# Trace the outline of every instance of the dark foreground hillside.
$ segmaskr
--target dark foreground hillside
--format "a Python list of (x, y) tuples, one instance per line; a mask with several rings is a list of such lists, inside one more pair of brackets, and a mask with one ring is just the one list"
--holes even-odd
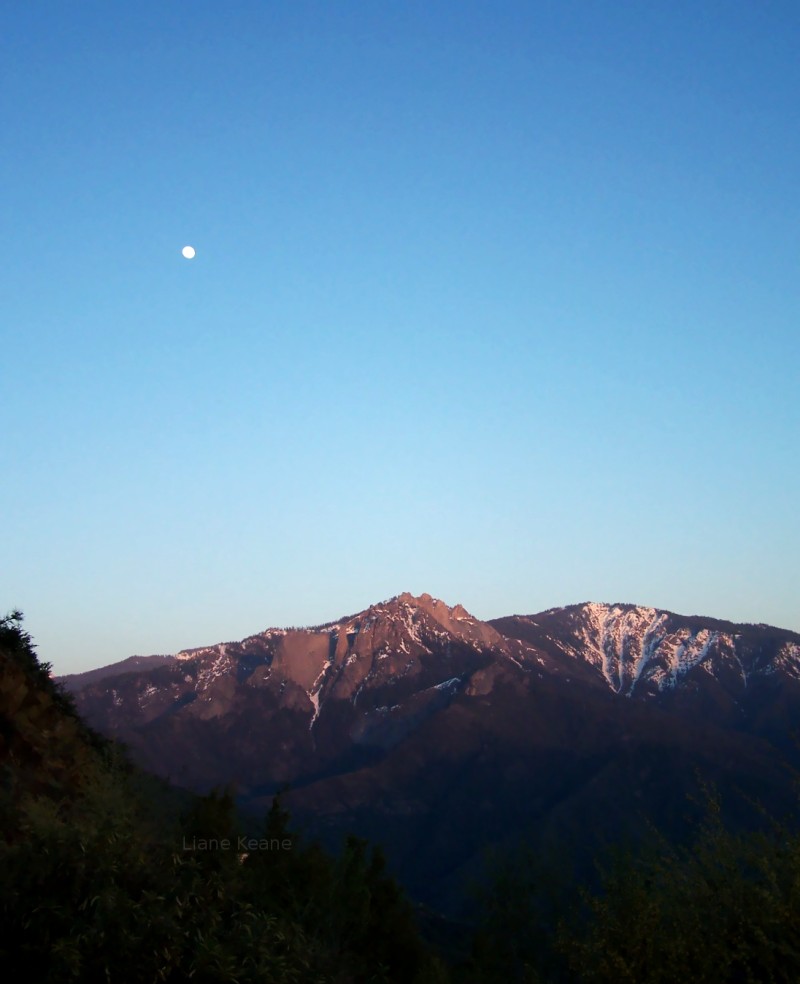
[(383, 857), (362, 841), (350, 838), (336, 861), (313, 846), (304, 847), (288, 829), (288, 818), (275, 801), (262, 829), (241, 838), (231, 795), (215, 794), (195, 799), (178, 817), (169, 791), (132, 768), (114, 745), (87, 729), (39, 662), (17, 616), (0, 622), (0, 761), (2, 765), (0, 872), (0, 960), (25, 982), (153, 982), (157, 981), (296, 982), (438, 981), (438, 962), (421, 943), (411, 907), (384, 869)]
[(680, 846), (660, 838), (656, 829), (640, 840), (636, 855), (601, 858), (604, 869), (588, 889), (574, 879), (569, 858), (518, 845), (490, 860), (473, 906), (473, 927), (456, 926), (430, 912), (423, 914), (424, 935), (436, 941), (444, 957), (423, 941), (415, 911), (385, 869), (382, 855), (362, 840), (350, 837), (334, 857), (298, 838), (279, 800), (273, 800), (260, 828), (242, 832), (229, 793), (186, 798), (131, 766), (116, 746), (87, 728), (39, 661), (17, 615), (0, 621), (0, 816), (0, 966), (16, 980), (50, 982), (288, 982), (436, 982), (462, 984), (565, 982), (787, 982), (800, 980), (800, 839), (792, 822), (780, 827), (765, 816), (757, 833), (733, 834), (725, 828), (713, 789), (708, 788), (697, 828)]

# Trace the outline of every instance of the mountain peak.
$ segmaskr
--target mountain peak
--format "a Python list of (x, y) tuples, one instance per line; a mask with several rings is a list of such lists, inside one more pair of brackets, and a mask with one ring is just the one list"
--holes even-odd
[[(423, 871), (420, 857), (438, 865), (440, 883), (474, 869), (473, 846), (487, 836), (527, 836), (532, 827), (578, 829), (586, 815), (598, 818), (602, 832), (621, 829), (648, 801), (656, 811), (683, 795), (698, 763), (708, 765), (712, 779), (745, 767), (749, 795), (759, 796), (766, 777), (783, 784), (784, 757), (800, 707), (800, 636), (782, 630), (740, 625), (637, 605), (591, 602), (485, 622), (428, 594), (403, 593), (333, 622), (304, 629), (272, 629), (240, 641), (184, 652), (180, 658), (126, 663), (100, 674), (68, 681), (80, 710), (98, 731), (125, 741), (140, 764), (197, 790), (234, 782), (244, 802), (261, 813), (284, 782), (293, 786), (291, 803), (330, 832), (346, 829), (378, 834), (394, 851), (405, 871)], [(452, 829), (459, 825), (469, 836), (452, 838)]]
[(534, 616), (516, 616), (491, 622), (502, 632), (533, 643), (558, 661), (566, 657), (573, 666), (590, 669), (615, 693), (628, 697), (636, 695), (650, 696), (674, 689), (690, 679), (693, 687), (719, 687), (737, 695), (756, 679), (762, 679), (779, 671), (785, 676), (800, 678), (800, 638), (785, 630), (734, 624), (711, 618), (678, 615), (668, 611), (635, 604), (587, 602), (546, 611)]
[(426, 593), (416, 596), (407, 591), (391, 599), (368, 609), (369, 614), (399, 619), (413, 632), (426, 626), (435, 634), (444, 633), (472, 646), (503, 646), (502, 637), (491, 625), (476, 618), (461, 605), (450, 606), (445, 602)]
[(411, 593), (406, 591), (396, 596), (388, 602), (382, 603), (385, 605), (393, 602), (399, 604), (428, 611), (440, 609), (449, 609), (446, 603), (426, 592), (416, 596)]

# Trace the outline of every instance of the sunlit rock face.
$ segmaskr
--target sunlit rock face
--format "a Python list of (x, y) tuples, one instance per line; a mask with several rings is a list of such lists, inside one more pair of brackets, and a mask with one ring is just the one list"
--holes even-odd
[(259, 787), (329, 770), (341, 759), (351, 762), (393, 745), (469, 687), (472, 675), (489, 666), (523, 675), (536, 650), (526, 642), (506, 637), (459, 606), (451, 607), (425, 593), (418, 598), (406, 593), (333, 623), (306, 629), (270, 629), (241, 641), (182, 651), (171, 657), (142, 658), (65, 679), (85, 716), (99, 729), (124, 739), (149, 768), (179, 781), (202, 787), (234, 779), (242, 788)]
[(121, 737), (157, 772), (200, 786), (234, 780), (246, 789), (326, 773), (393, 746), (456, 699), (488, 698), (499, 686), (523, 699), (546, 685), (582, 690), (600, 688), (610, 696), (653, 700), (680, 708), (698, 700), (729, 716), (738, 708), (743, 717), (750, 695), (788, 688), (793, 694), (800, 681), (800, 636), (764, 626), (740, 626), (633, 605), (586, 603), (527, 616), (511, 616), (486, 623), (425, 593), (418, 597), (405, 593), (335, 622), (307, 629), (270, 629), (240, 641), (183, 651), (172, 656), (136, 657), (111, 667), (64, 679), (86, 717), (101, 730)]

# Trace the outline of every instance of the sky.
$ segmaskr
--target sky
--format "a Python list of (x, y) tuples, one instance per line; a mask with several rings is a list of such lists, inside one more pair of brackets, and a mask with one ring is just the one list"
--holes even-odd
[(369, 0), (365, 2), (145, 0), (130, 4), (39, 2), (4, 4), (0, 13), (0, 421), (3, 437), (0, 507), (0, 610), (21, 609), (41, 657), (65, 674), (127, 658), (242, 638), (271, 626), (314, 624), (344, 616), (403, 591), (428, 592), (485, 619), (585, 601), (627, 602), (800, 630), (800, 269), (800, 6), (795, 2)]

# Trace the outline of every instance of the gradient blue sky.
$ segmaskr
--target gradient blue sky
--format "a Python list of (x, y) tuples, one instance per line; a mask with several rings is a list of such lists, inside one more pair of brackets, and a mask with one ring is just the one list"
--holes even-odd
[(800, 6), (795, 2), (314, 2), (45, 2), (4, 4), (0, 14), (1, 272), (2, 607), (23, 609), (41, 656), (65, 673), (124, 658), (243, 637), (271, 625), (317, 623), (405, 590), (431, 593), (486, 618), (586, 600), (622, 601), (800, 629), (800, 386)]

